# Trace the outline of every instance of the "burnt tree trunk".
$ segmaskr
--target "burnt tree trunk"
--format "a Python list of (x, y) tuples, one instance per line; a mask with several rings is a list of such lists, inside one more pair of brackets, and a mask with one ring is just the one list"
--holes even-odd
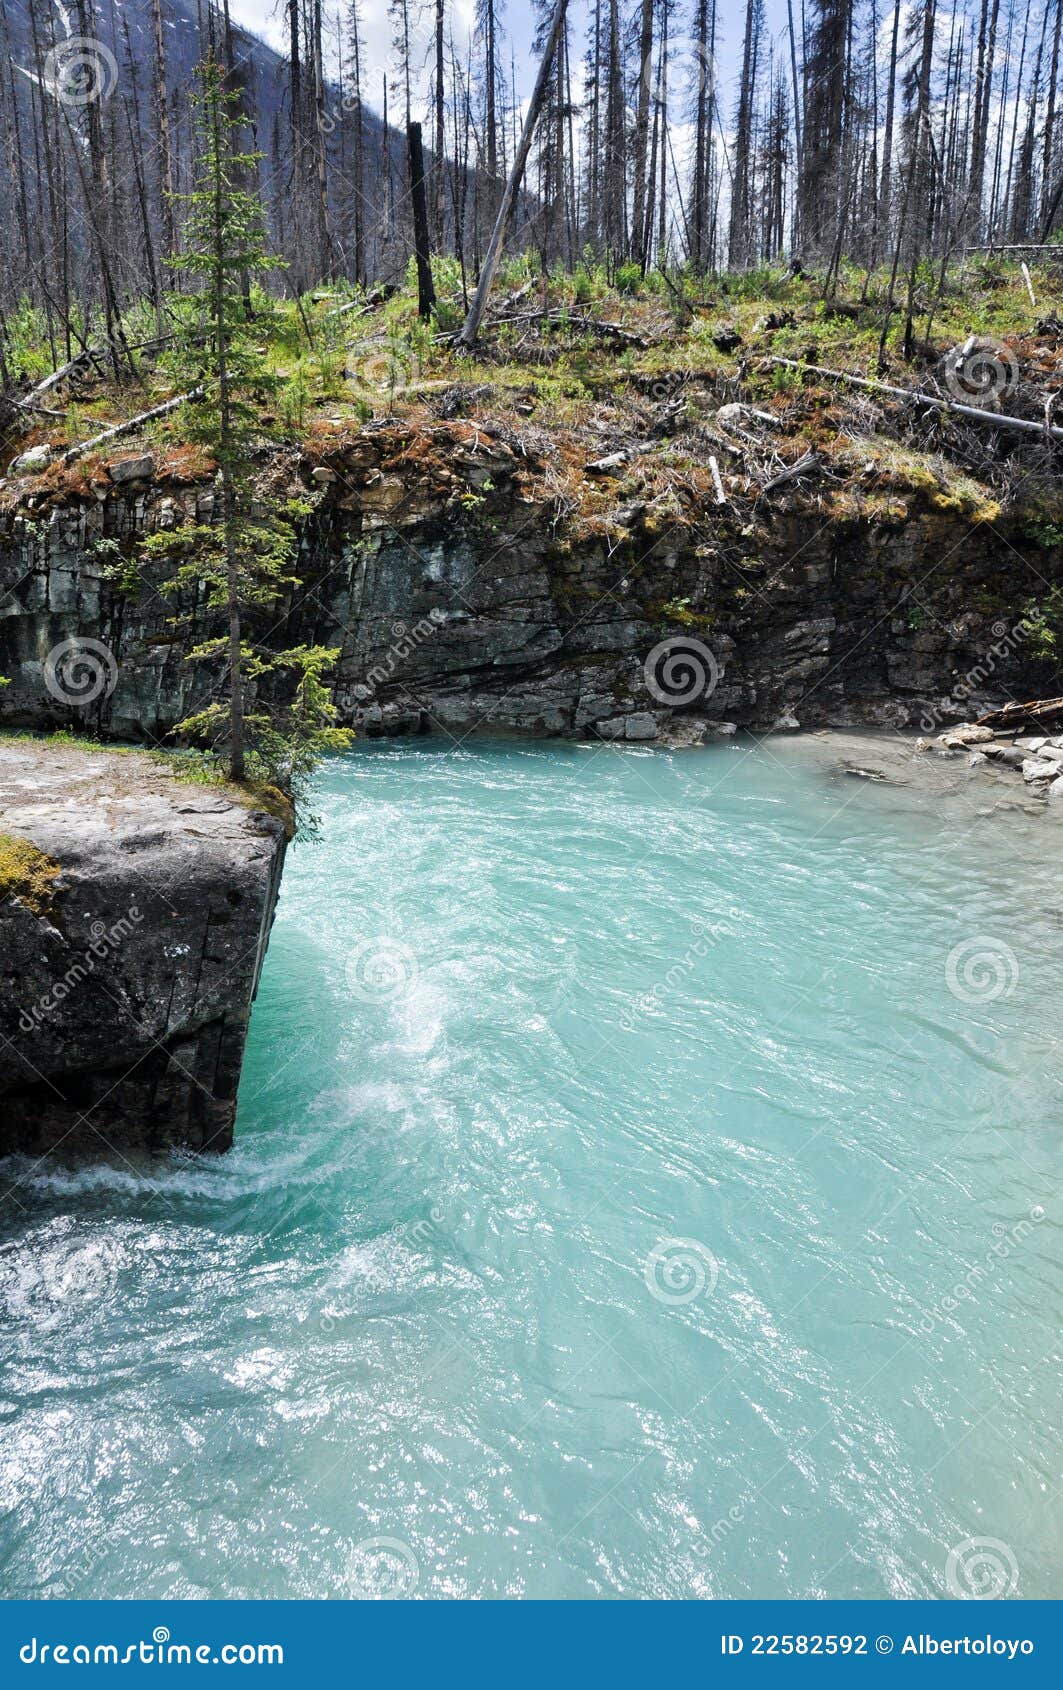
[(418, 278), (419, 315), (424, 320), (429, 320), (436, 300), (431, 269), (429, 228), (421, 124), (410, 121), (407, 126), (409, 169), (414, 226), (415, 254)]

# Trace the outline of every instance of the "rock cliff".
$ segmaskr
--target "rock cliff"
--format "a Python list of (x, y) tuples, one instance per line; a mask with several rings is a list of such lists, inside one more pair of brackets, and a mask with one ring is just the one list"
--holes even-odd
[[(855, 485), (828, 493), (796, 491), (718, 509), (675, 477), (665, 493), (638, 497), (620, 469), (580, 471), (589, 508), (575, 509), (549, 448), (481, 423), (379, 423), (321, 438), (311, 453), (270, 452), (262, 468), (263, 498), (311, 500), (300, 528), (296, 586), (263, 620), (256, 637), (285, 645), (311, 641), (341, 648), (334, 686), (342, 719), (367, 733), (491, 731), (633, 739), (688, 738), (721, 721), (754, 727), (880, 724), (934, 729), (1016, 694), (1034, 695), (1054, 674), (1022, 627), (1024, 608), (1044, 601), (1063, 579), (1063, 552), (1051, 527), (1044, 545), (1027, 517), (956, 493), (924, 473), (909, 486), (880, 491), (872, 463)], [(187, 663), (173, 631), (174, 603), (159, 591), (160, 580), (129, 569), (142, 534), (211, 518), (214, 496), (209, 480), (191, 483), (148, 457), (72, 485), (31, 483), (0, 517), (0, 670), (12, 683), (0, 692), (0, 718), (19, 725), (74, 724), (110, 736), (159, 742), (218, 677)]]
[(183, 783), (142, 753), (90, 752), (56, 743), (12, 738), (0, 741), (0, 1152), (106, 1153), (178, 1147), (218, 1151), (230, 1145), (247, 1025), (271, 927), (285, 850), (285, 828), (274, 816), (255, 810), (229, 789)]

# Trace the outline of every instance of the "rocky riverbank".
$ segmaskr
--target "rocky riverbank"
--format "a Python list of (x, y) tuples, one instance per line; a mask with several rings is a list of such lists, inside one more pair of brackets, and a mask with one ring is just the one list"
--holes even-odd
[[(845, 487), (743, 493), (731, 476), (718, 504), (705, 470), (679, 469), (660, 446), (644, 449), (638, 470), (623, 451), (574, 467), (546, 432), (455, 419), (322, 428), (308, 447), (263, 449), (259, 496), (293, 514), (293, 582), (247, 629), (251, 638), (281, 649), (304, 644), (338, 648), (332, 691), (340, 720), (365, 735), (515, 733), (641, 745), (691, 746), (737, 732), (860, 727), (908, 731), (895, 756), (911, 759), (917, 731), (933, 751), (1053, 801), (1063, 792), (1063, 736), (998, 739), (970, 727), (971, 719), (1009, 699), (1050, 694), (1063, 571), (1061, 531), (1033, 508), (1003, 510), (985, 487), (872, 455)], [(0, 866), (3, 975), (0, 981), (0, 1149), (223, 1148), (230, 1142), (246, 1026), (273, 913), (284, 852), (283, 827), (226, 790), (182, 785), (148, 759), (0, 741)], [(207, 692), (224, 690), (224, 671), (187, 660), (187, 649), (217, 632), (217, 616), (197, 587), (165, 588), (173, 569), (144, 559), (144, 536), (194, 530), (217, 515), (213, 473), (187, 450), (121, 452), (109, 463), (21, 465), (0, 492), (0, 721), (35, 730), (59, 727), (158, 746)], [(840, 773), (891, 780), (856, 756)]]
[[(713, 501), (692, 475), (680, 476), (649, 454), (645, 471), (591, 464), (561, 485), (562, 460), (547, 436), (486, 423), (380, 421), (359, 429), (322, 429), (312, 450), (271, 449), (261, 463), (261, 497), (300, 511), (294, 522), (295, 582), (264, 615), (256, 636), (281, 648), (310, 642), (339, 648), (333, 692), (341, 720), (365, 734), (512, 732), (648, 742), (690, 738), (700, 721), (759, 729), (865, 725), (938, 731), (1012, 697), (1047, 695), (1055, 675), (1053, 623), (1063, 585), (1063, 548), (1056, 527), (1031, 509), (1003, 510), (987, 489), (932, 474), (932, 459), (887, 472), (871, 456), (852, 484)], [(141, 453), (88, 469), (78, 465), (9, 481), (0, 523), (0, 707), (0, 717), (20, 726), (67, 725), (118, 738), (160, 741), (213, 681), (208, 664), (189, 665), (172, 626), (177, 611), (195, 639), (215, 631), (206, 607), (187, 588), (177, 603), (137, 552), (144, 535), (212, 520), (214, 483), (182, 455)]]
[(240, 789), (188, 784), (141, 752), (92, 751), (30, 739), (0, 739), (0, 1153), (119, 1154), (176, 1147), (222, 1151), (231, 1142), (246, 1030), (272, 923), (286, 846), (285, 824)]
[(1052, 735), (996, 730), (984, 724), (963, 723), (930, 741), (921, 737), (916, 743), (916, 751), (950, 757), (964, 757), (970, 769), (985, 769), (1021, 782), (1031, 796), (1046, 800), (1063, 813), (1063, 734)]

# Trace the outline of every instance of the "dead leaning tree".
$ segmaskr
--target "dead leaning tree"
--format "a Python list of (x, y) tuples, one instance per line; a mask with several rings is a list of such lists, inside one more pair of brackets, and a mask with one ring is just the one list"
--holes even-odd
[(552, 65), (558, 46), (567, 11), (567, 0), (557, 0), (542, 61), (511, 170), (502, 197), (497, 218), (482, 268), (478, 286), (464, 325), (456, 339), (456, 345), (472, 348), (477, 339), (482, 319), (499, 264), (514, 203), (525, 170), (538, 120), (545, 101)]
[(1063, 429), (1050, 423), (1015, 417), (951, 401), (825, 367), (773, 355), (767, 361), (772, 364), (856, 386), (876, 394), (886, 394), (919, 406), (968, 418), (995, 428), (1028, 433), (1047, 439), (1063, 441)]

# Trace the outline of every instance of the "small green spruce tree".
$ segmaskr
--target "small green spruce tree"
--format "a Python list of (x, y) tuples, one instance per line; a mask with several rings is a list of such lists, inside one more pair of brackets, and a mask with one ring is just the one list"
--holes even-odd
[[(194, 110), (200, 164), (192, 192), (176, 196), (187, 208), (185, 249), (174, 263), (202, 283), (201, 289), (177, 302), (185, 320), (172, 363), (175, 376), (198, 395), (185, 409), (188, 439), (204, 447), (216, 463), (220, 505), (215, 521), (199, 522), (150, 536), (143, 545), (146, 557), (168, 557), (178, 562), (170, 590), (193, 590), (206, 609), (223, 615), (227, 631), (196, 644), (187, 656), (197, 662), (227, 658), (228, 699), (216, 699), (179, 723), (173, 731), (224, 749), (232, 779), (258, 778), (277, 781), (291, 791), (305, 779), (325, 751), (345, 748), (354, 736), (336, 725), (324, 673), (339, 655), (335, 649), (302, 646), (273, 652), (244, 638), (247, 615), (274, 607), (293, 580), (294, 521), (304, 510), (298, 504), (270, 513), (256, 496), (252, 471), (261, 429), (257, 404), (276, 386), (259, 345), (264, 325), (247, 316), (245, 282), (281, 264), (267, 253), (259, 200), (240, 186), (261, 155), (240, 151), (238, 96), (226, 88), (224, 71), (212, 51), (199, 68)], [(287, 670), (287, 684), (272, 686), (271, 695), (283, 700), (268, 710), (249, 704), (261, 681)]]

